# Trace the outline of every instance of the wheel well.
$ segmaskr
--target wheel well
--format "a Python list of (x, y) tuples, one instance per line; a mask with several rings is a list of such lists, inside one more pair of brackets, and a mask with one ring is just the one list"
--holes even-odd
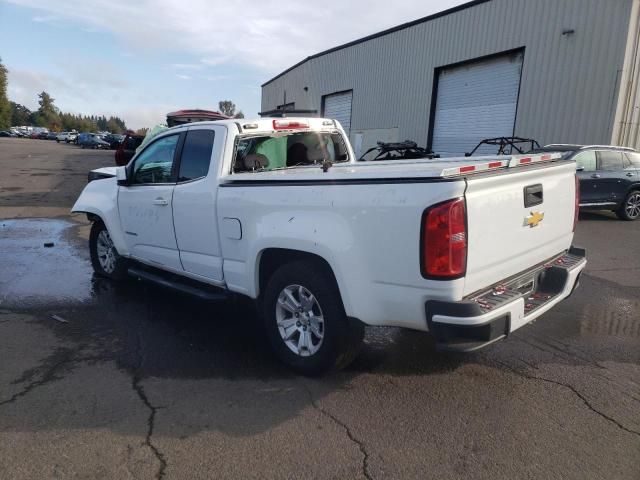
[(313, 262), (326, 271), (337, 285), (337, 282), (333, 271), (330, 265), (325, 259), (318, 255), (307, 252), (289, 249), (271, 248), (263, 251), (261, 255), (258, 267), (259, 281), (259, 295), (261, 295), (265, 288), (267, 282), (276, 270), (282, 265), (296, 261), (304, 260)]
[(91, 213), (86, 213), (88, 221), (93, 222), (100, 222), (104, 223), (101, 218), (101, 217), (95, 214)]

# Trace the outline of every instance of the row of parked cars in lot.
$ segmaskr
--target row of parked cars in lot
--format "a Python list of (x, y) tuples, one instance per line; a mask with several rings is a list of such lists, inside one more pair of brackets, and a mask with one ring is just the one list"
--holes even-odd
[(54, 132), (50, 131), (32, 132), (22, 131), (14, 129), (7, 131), (0, 131), (0, 137), (26, 138), (48, 140), (54, 140), (59, 143), (63, 142), (76, 144), (82, 148), (107, 149), (117, 149), (125, 138), (124, 135), (109, 133), (79, 133), (75, 131), (67, 132)]

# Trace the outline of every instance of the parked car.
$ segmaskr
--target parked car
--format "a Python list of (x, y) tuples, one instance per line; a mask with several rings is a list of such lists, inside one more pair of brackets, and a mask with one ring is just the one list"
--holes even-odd
[(579, 207), (575, 163), (556, 154), (520, 155), (393, 162), (357, 162), (346, 135), (337, 121), (319, 118), (264, 118), (256, 120), (226, 120), (179, 126), (165, 130), (143, 147), (127, 166), (99, 169), (71, 210), (87, 214), (92, 224), (89, 247), (95, 273), (118, 281), (128, 275), (213, 300), (234, 292), (254, 299), (264, 321), (266, 337), (281, 360), (296, 370), (310, 375), (347, 365), (355, 356), (364, 334), (364, 324), (430, 331), (441, 349), (469, 352), (498, 341), (541, 315), (571, 294), (586, 263), (585, 250), (571, 246)]
[(46, 132), (42, 131), (44, 132), (39, 132), (37, 136), (38, 139), (47, 139), (49, 134), (49, 132)]
[(109, 134), (104, 137), (103, 136), (103, 140), (109, 143), (111, 149), (117, 150), (120, 145), (123, 141), (125, 137), (124, 135), (116, 134)]
[(64, 141), (66, 142), (68, 138), (69, 132), (61, 132), (57, 134), (56, 139), (57, 143), (61, 143), (59, 142)]
[(76, 143), (77, 138), (78, 134), (77, 132), (69, 132), (65, 141), (68, 143)]
[(109, 143), (108, 143), (101, 139), (99, 135), (92, 133), (84, 133), (79, 135), (77, 144), (82, 148), (91, 148), (98, 149), (109, 148)]
[(575, 160), (580, 186), (580, 208), (584, 210), (609, 210), (615, 212), (619, 219), (630, 221), (640, 219), (640, 153), (631, 148), (624, 147), (589, 145), (573, 145), (551, 144), (535, 151), (560, 151), (565, 159)]
[(137, 149), (142, 143), (144, 139), (143, 135), (126, 134), (123, 140), (118, 147), (115, 156), (115, 162), (117, 166), (123, 166), (127, 164), (135, 154)]
[(55, 132), (49, 132), (46, 137), (47, 140), (56, 140), (58, 134)]
[(8, 131), (0, 131), (0, 137), (15, 137), (18, 136)]

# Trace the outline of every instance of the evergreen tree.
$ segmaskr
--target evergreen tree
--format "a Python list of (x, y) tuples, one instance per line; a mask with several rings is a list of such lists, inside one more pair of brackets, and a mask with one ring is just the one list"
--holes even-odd
[(30, 125), (32, 112), (28, 108), (23, 105), (14, 102), (10, 102), (11, 112), (11, 126), (23, 126)]

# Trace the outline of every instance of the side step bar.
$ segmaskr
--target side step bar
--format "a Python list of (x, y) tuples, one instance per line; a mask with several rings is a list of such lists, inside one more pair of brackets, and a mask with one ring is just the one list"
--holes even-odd
[(222, 301), (228, 299), (228, 296), (221, 288), (219, 292), (213, 291), (216, 287), (210, 287), (204, 284), (200, 287), (192, 284), (198, 283), (194, 281), (190, 284), (175, 280), (161, 274), (157, 274), (138, 267), (131, 267), (127, 270), (129, 275), (141, 281), (147, 281), (169, 289), (176, 290), (183, 293), (197, 297), (203, 300), (212, 301)]

